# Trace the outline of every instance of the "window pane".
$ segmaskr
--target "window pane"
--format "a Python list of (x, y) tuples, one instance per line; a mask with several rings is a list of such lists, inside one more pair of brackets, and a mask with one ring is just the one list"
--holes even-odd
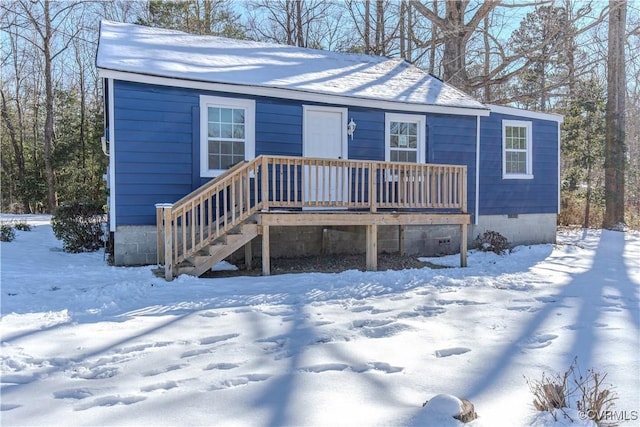
[(406, 135), (400, 135), (398, 138), (398, 146), (400, 147), (404, 147), (404, 148), (408, 147), (409, 143), (409, 137)]
[(233, 123), (236, 124), (244, 124), (245, 122), (244, 116), (245, 114), (245, 110), (243, 109), (234, 109), (233, 112)]
[(232, 124), (228, 123), (222, 123), (221, 126), (221, 138), (232, 138)]
[(219, 155), (215, 154), (217, 155), (210, 154), (209, 156), (209, 160), (208, 165), (209, 169), (220, 169), (220, 160)]
[(219, 122), (220, 118), (220, 109), (216, 107), (209, 107), (208, 110), (208, 121), (211, 122)]
[(409, 135), (417, 135), (417, 123), (408, 123), (407, 131)]
[(220, 152), (220, 145), (219, 141), (209, 141), (208, 146), (209, 154), (219, 154)]
[(240, 139), (244, 139), (245, 135), (244, 133), (245, 129), (243, 124), (234, 124), (233, 127), (233, 138)]
[(526, 152), (506, 152), (506, 173), (513, 174), (527, 174), (526, 165)]
[(407, 151), (407, 162), (411, 162), (416, 163), (417, 161), (417, 152), (415, 151)]
[(399, 161), (398, 158), (398, 151), (396, 150), (391, 150), (390, 153), (390, 161), (395, 162)]
[(233, 142), (232, 145), (232, 149), (234, 156), (240, 156), (242, 161), (243, 159), (244, 161), (244, 143), (242, 142)]
[(209, 123), (208, 128), (208, 136), (210, 137), (219, 138), (220, 136), (220, 125), (217, 123)]
[(390, 147), (398, 147), (398, 137), (399, 136), (391, 134), (393, 135), (390, 135)]
[(406, 135), (407, 133), (407, 123), (401, 122), (399, 124), (399, 134), (402, 135)]
[(220, 121), (223, 123), (231, 123), (232, 121), (232, 109), (226, 108), (222, 108), (221, 111), (221, 117)]
[(390, 122), (390, 134), (393, 135), (397, 135), (398, 133), (398, 122), (392, 122), (394, 121)]
[(221, 154), (232, 154), (232, 142), (226, 141), (220, 141), (221, 151), (220, 149)]
[(416, 149), (417, 147), (417, 136), (410, 135), (409, 138), (409, 142), (408, 144), (409, 148), (413, 148)]

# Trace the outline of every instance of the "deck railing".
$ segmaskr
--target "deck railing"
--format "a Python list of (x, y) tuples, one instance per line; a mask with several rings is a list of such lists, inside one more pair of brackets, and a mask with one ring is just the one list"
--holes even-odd
[(402, 209), (431, 210), (436, 209), (466, 213), (467, 186), (466, 166), (445, 165), (272, 156), (260, 156), (252, 161), (240, 163), (175, 203), (157, 205), (158, 265), (164, 265), (166, 279), (172, 279), (174, 266), (207, 246), (261, 210), (278, 209), (348, 209), (375, 212), (379, 209), (392, 210)]

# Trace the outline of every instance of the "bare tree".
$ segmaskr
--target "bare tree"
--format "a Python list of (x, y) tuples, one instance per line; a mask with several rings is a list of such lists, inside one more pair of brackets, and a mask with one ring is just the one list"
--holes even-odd
[(248, 24), (251, 35), (256, 39), (304, 47), (321, 48), (326, 34), (322, 32), (326, 30), (326, 23), (332, 19), (332, 3), (319, 0), (254, 0), (246, 4), (250, 16)]
[(448, 82), (464, 90), (469, 90), (469, 80), (465, 62), (467, 42), (473, 33), (486, 16), (501, 2), (497, 1), (490, 1), (482, 3), (467, 22), (469, 0), (446, 0), (444, 17), (440, 17), (437, 10), (429, 8), (420, 2), (415, 2), (414, 7), (442, 32), (444, 39), (443, 67), (444, 71), (443, 79)]
[(39, 51), (42, 65), (45, 94), (44, 102), (45, 114), (43, 133), (44, 160), (47, 182), (47, 207), (50, 212), (57, 206), (55, 170), (53, 160), (54, 148), (54, 78), (53, 62), (58, 56), (65, 52), (80, 30), (79, 26), (71, 27), (71, 21), (69, 17), (81, 2), (65, 3), (57, 3), (46, 0), (31, 1), (23, 0), (17, 0), (12, 4), (2, 6), (3, 10), (9, 6), (16, 15), (15, 25), (26, 32), (16, 32)]

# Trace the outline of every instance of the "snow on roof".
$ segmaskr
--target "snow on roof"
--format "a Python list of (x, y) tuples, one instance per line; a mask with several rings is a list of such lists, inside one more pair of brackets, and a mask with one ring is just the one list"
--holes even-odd
[(211, 36), (192, 35), (183, 32), (108, 21), (102, 21), (96, 62), (99, 69), (153, 76), (205, 82), (272, 88), (402, 103), (487, 110), (485, 106), (468, 95), (403, 60), (360, 54), (343, 53)]

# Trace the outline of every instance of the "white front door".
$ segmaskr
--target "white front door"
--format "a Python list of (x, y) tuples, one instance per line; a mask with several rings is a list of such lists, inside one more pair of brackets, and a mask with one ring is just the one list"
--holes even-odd
[[(303, 156), (307, 158), (336, 159), (347, 159), (347, 108), (304, 106), (303, 147)], [(330, 202), (335, 203), (346, 202), (347, 188), (347, 168), (328, 165), (312, 165), (304, 168), (304, 201), (311, 203), (325, 203)]]

